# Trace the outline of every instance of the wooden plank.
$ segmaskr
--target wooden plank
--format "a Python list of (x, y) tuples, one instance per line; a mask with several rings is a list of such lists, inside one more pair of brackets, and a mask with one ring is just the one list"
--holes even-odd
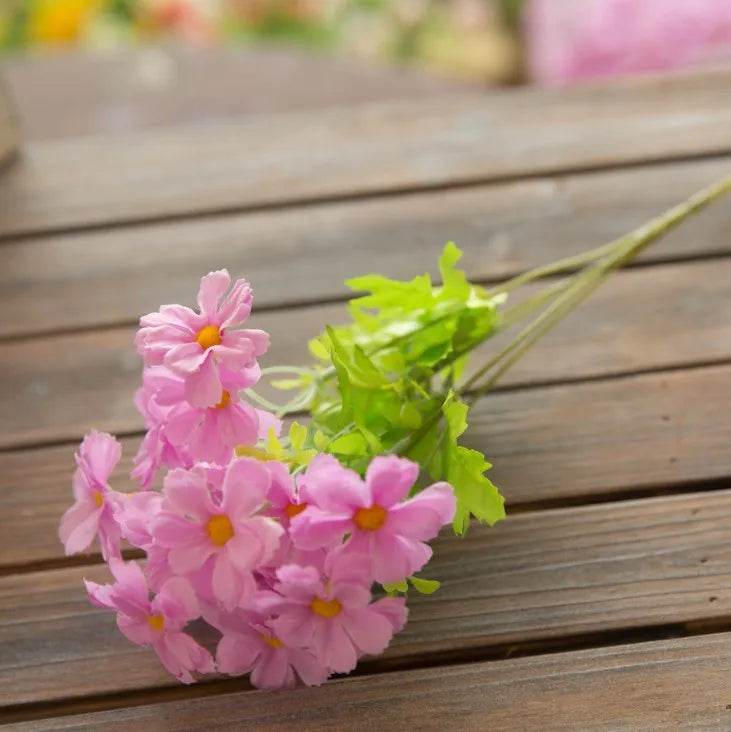
[(414, 69), (398, 69), (378, 66), (347, 58), (337, 58), (274, 46), (232, 47), (227, 45), (219, 48), (182, 46), (133, 48), (111, 54), (76, 50), (72, 53), (25, 53), (2, 59), (2, 71), (15, 100), (25, 140), (38, 140), (141, 129), (174, 124), (214, 122), (236, 116), (362, 104), (367, 102), (426, 97), (466, 91), (469, 85), (439, 78)]
[[(505, 380), (506, 385), (528, 384), (537, 381), (588, 378), (635, 371), (691, 365), (728, 359), (731, 354), (731, 301), (728, 297), (728, 283), (731, 279), (731, 259), (626, 271), (615, 275), (599, 292), (534, 349)], [(39, 339), (10, 341), (0, 344), (0, 402), (5, 406), (0, 416), (0, 446), (8, 448), (43, 441), (74, 440), (92, 426), (109, 431), (131, 432), (143, 426), (132, 402), (132, 394), (139, 384), (141, 364), (132, 346), (133, 328), (124, 328), (66, 334)], [(251, 322), (272, 332), (272, 347), (263, 364), (301, 364), (311, 361), (306, 349), (306, 341), (326, 325), (343, 320), (342, 304), (256, 314)]]
[(501, 178), (730, 152), (731, 109), (727, 105), (729, 74), (719, 72), (688, 76), (633, 79), (611, 85), (564, 90), (535, 89), (424, 100), (314, 113), (299, 113), (244, 120), (205, 127), (191, 126), (116, 136), (113, 142), (103, 136), (28, 144), (20, 161), (5, 173), (0, 194), (0, 236), (164, 218), (380, 192), (433, 187)]
[[(474, 527), (463, 540), (449, 535), (438, 540), (428, 574), (443, 581), (438, 595), (412, 598), (409, 623), (379, 663), (388, 667), (422, 663), (430, 658), (477, 658), (495, 648), (624, 629), (719, 621), (731, 614), (731, 490), (521, 514), (492, 528)], [(89, 606), (80, 580), (82, 576), (99, 579), (102, 567), (76, 568), (0, 577), (0, 705), (15, 705), (175, 685), (146, 650), (133, 647), (116, 631), (113, 614)]]
[[(485, 452), (494, 465), (490, 475), (505, 495), (509, 505), (570, 500), (594, 500), (604, 497), (663, 490), (706, 481), (726, 480), (731, 473), (731, 429), (726, 410), (731, 396), (731, 366), (638, 376), (603, 382), (494, 394), (473, 410), (466, 443)], [(58, 560), (63, 554), (56, 535), (59, 518), (71, 501), (70, 482), (74, 444), (55, 447), (0, 453), (0, 515), (4, 516), (0, 542), (0, 568)], [(123, 438), (124, 457), (111, 483), (123, 491), (136, 489), (127, 475), (140, 438)]]
[(269, 730), (339, 730), (356, 728), (366, 730), (481, 730), (603, 731), (628, 729), (651, 732), (660, 729), (719, 730), (731, 727), (731, 710), (728, 701), (728, 680), (731, 669), (731, 633), (720, 634), (450, 667), (418, 670), (339, 680), (318, 688), (301, 688), (274, 696), (261, 692), (237, 693), (10, 725), (7, 732), (98, 729), (151, 731), (156, 730), (227, 730), (233, 728)]
[[(495, 281), (534, 266), (597, 246), (627, 232), (729, 172), (731, 157), (546, 178), (470, 188), (318, 205), (275, 211), (209, 217), (183, 222), (162, 223), (6, 242), (2, 248), (0, 336), (26, 336), (41, 332), (136, 321), (140, 314), (156, 309), (161, 302), (191, 302), (200, 276), (213, 268), (225, 266), (254, 283), (258, 308), (346, 297), (345, 279), (374, 271), (408, 280), (426, 266), (434, 276), (439, 253), (445, 241), (454, 240), (465, 250), (464, 266), (474, 279)], [(731, 207), (720, 201), (650, 248), (643, 257), (646, 262), (731, 252)]]

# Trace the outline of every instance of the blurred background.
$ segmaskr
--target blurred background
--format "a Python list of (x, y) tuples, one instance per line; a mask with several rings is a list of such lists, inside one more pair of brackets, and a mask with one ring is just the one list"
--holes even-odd
[[(25, 140), (134, 129), (147, 126), (206, 121), (248, 113), (285, 111), (523, 84), (566, 85), (619, 76), (728, 65), (731, 61), (731, 0), (0, 0), (0, 77), (4, 77)], [(9, 104), (0, 98), (0, 118)]]
[(530, 81), (564, 83), (605, 76), (728, 62), (731, 43), (731, 0), (0, 0), (0, 45), (5, 53), (25, 53), (53, 47), (80, 47), (106, 52), (142, 44), (174, 42), (203, 47), (262, 43), (294, 46), (321, 54), (341, 55), (377, 64), (416, 66), (439, 76), (488, 84), (506, 84)]

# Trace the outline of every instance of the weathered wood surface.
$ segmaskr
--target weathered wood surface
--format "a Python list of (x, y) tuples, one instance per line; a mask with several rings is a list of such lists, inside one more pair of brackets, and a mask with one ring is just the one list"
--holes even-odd
[[(491, 528), (473, 528), (463, 540), (447, 534), (435, 542), (435, 555), (428, 572), (443, 582), (436, 596), (410, 598), (410, 622), (373, 668), (417, 664), (430, 658), (477, 658), (515, 646), (608, 631), (726, 621), (731, 612), (731, 490), (527, 513)], [(114, 614), (88, 605), (80, 578), (99, 580), (109, 575), (104, 567), (77, 567), (0, 577), (0, 706), (96, 695), (176, 684), (147, 650), (132, 646), (115, 631)]]
[[(406, 279), (427, 268), (436, 280), (438, 255), (445, 242), (453, 239), (465, 252), (463, 263), (474, 279), (495, 282), (529, 268), (603, 244), (645, 222), (731, 170), (731, 156), (707, 160), (667, 163), (636, 169), (552, 176), (509, 183), (301, 207), (266, 212), (205, 217), (193, 220), (6, 241), (2, 246), (0, 336), (29, 336), (66, 329), (135, 322), (140, 314), (157, 308), (161, 302), (189, 302), (202, 272), (224, 266), (255, 284), (257, 310), (324, 301), (346, 297), (345, 279), (374, 271)], [(642, 262), (728, 254), (731, 250), (731, 206), (720, 201), (646, 251)]]
[[(592, 299), (565, 321), (507, 375), (504, 385), (525, 385), (536, 382), (571, 380), (724, 361), (731, 356), (731, 299), (728, 295), (728, 283), (731, 279), (731, 259), (633, 270), (615, 275)], [(132, 344), (135, 328), (123, 327), (0, 342), (0, 402), (5, 407), (0, 415), (0, 447), (16, 447), (38, 441), (74, 440), (91, 427), (127, 433), (142, 428), (142, 421), (131, 400), (135, 389), (139, 386), (141, 363)], [(341, 304), (255, 314), (250, 321), (253, 326), (266, 328), (272, 335), (272, 347), (262, 363), (300, 365), (311, 362), (306, 343), (327, 324), (342, 322), (346, 311)], [(494, 351), (494, 342), (481, 353)]]
[[(445, 240), (454, 239), (464, 248), (469, 277), (489, 282), (617, 237), (730, 170), (729, 74), (720, 73), (569, 91), (530, 90), (485, 96), (469, 95), (322, 113), (301, 113), (122, 135), (112, 147), (102, 137), (28, 144), (24, 158), (0, 178), (0, 612), (0, 721), (28, 720), (27, 729), (210, 729), (214, 728), (421, 729), (728, 729), (728, 624), (731, 613), (731, 419), (730, 207), (723, 200), (645, 254), (640, 266), (618, 274), (516, 367), (500, 389), (474, 409), (466, 439), (495, 462), (491, 474), (513, 510), (508, 522), (436, 541), (436, 558), (426, 574), (444, 580), (438, 595), (410, 599), (411, 622), (381, 659), (365, 661), (358, 677), (274, 697), (249, 691), (245, 680), (210, 680), (194, 688), (177, 686), (148, 651), (131, 646), (114, 629), (114, 616), (88, 605), (80, 578), (102, 576), (98, 555), (66, 559), (55, 536), (59, 517), (68, 504), (74, 445), (90, 426), (122, 433), (126, 456), (113, 480), (122, 490), (142, 425), (130, 402), (141, 368), (131, 344), (136, 317), (166, 301), (192, 301), (199, 275), (223, 265), (255, 282), (259, 310), (251, 322), (272, 331), (271, 362), (303, 363), (307, 337), (343, 314), (344, 278), (375, 270), (405, 278), (432, 267)], [(92, 716), (55, 716), (118, 708)], [(692, 638), (640, 643), (690, 633)]]
[(731, 152), (728, 77), (724, 72), (701, 75), (658, 80), (639, 79), (578, 90), (534, 90), (450, 97), (448, 106), (437, 100), (422, 100), (349, 109), (245, 119), (209, 127), (184, 126), (119, 136), (111, 146), (103, 136), (27, 144), (21, 159), (4, 173), (0, 193), (0, 236), (151, 220), (331, 198), (444, 186), (561, 171), (641, 163), (656, 160)]
[[(493, 394), (474, 409), (466, 443), (483, 451), (494, 464), (489, 476), (501, 489), (509, 505), (539, 503), (554, 505), (567, 500), (597, 501), (603, 497), (672, 490), (726, 479), (731, 471), (731, 423), (726, 417), (731, 395), (731, 365), (635, 376), (620, 379)], [(53, 560), (63, 556), (56, 534), (59, 517), (71, 501), (70, 478), (74, 468), (72, 458), (76, 444), (0, 453), (0, 515), (7, 517), (0, 539), (0, 567)], [(140, 438), (123, 438), (124, 457), (113, 477), (114, 486), (128, 491), (136, 488), (127, 475)]]
[(446, 81), (419, 71), (376, 66), (344, 58), (335, 65), (329, 57), (274, 46), (205, 48), (174, 46), (133, 48), (116, 54), (93, 52), (55, 53), (28, 53), (2, 58), (0, 68), (12, 93), (24, 140), (54, 139), (192, 123), (206, 124), (241, 115), (296, 111), (400, 99), (441, 96), (464, 91), (469, 85)]
[(195, 729), (228, 730), (233, 727), (267, 730), (330, 730), (337, 732), (344, 729), (387, 730), (417, 729), (422, 730), (523, 730), (595, 732), (627, 729), (650, 732), (660, 729), (725, 730), (731, 726), (728, 679), (731, 672), (731, 633), (619, 646), (501, 661), (408, 671), (339, 680), (322, 687), (271, 695), (259, 692), (249, 692), (38, 721), (9, 726), (8, 732), (94, 729), (151, 731), (164, 729), (170, 732)]

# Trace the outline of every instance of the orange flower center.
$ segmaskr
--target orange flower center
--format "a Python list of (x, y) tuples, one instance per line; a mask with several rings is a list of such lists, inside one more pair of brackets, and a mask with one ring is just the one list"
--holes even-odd
[(230, 404), (231, 399), (230, 392), (223, 390), (220, 401), (215, 405), (215, 409), (222, 409), (226, 407)]
[(357, 509), (354, 515), (354, 521), (359, 528), (366, 531), (375, 531), (381, 528), (387, 517), (387, 510), (376, 504), (368, 508), (361, 508)]
[(275, 649), (283, 647), (282, 641), (275, 637), (268, 636), (262, 633), (260, 633), (261, 638), (270, 646)]
[(214, 515), (209, 520), (207, 526), (208, 535), (215, 545), (222, 546), (228, 542), (234, 535), (234, 531), (230, 520), (227, 515)]
[(286, 516), (290, 519), (294, 518), (296, 516), (306, 509), (307, 504), (303, 503), (299, 504), (291, 503), (285, 507), (284, 512)]
[(326, 600), (316, 596), (312, 600), (310, 604), (310, 609), (319, 616), (326, 618), (331, 618), (337, 616), (341, 611), (342, 607), (338, 599)]
[(95, 502), (97, 506), (101, 508), (103, 504), (104, 503), (102, 494), (98, 491), (94, 491), (93, 496)]
[(147, 621), (151, 628), (156, 631), (159, 632), (163, 631), (164, 627), (164, 620), (163, 616), (159, 614), (153, 615), (147, 615)]
[(221, 342), (220, 332), (218, 327), (214, 325), (207, 325), (200, 330), (197, 335), (196, 340), (201, 347), (205, 350), (213, 346), (219, 345)]

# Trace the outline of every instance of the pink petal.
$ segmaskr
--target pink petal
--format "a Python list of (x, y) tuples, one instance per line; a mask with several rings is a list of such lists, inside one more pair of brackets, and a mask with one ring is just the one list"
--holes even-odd
[(219, 325), (224, 328), (243, 323), (249, 316), (251, 310), (253, 299), (251, 288), (248, 282), (244, 279), (240, 279), (235, 282), (233, 287), (218, 309)]
[(408, 538), (422, 540), (428, 540), (436, 536), (442, 526), (451, 523), (456, 509), (456, 501), (452, 487), (446, 483), (438, 483), (423, 490), (413, 498), (402, 504), (395, 506), (390, 510), (385, 528), (391, 532), (400, 534)]
[(120, 460), (122, 449), (121, 445), (112, 435), (92, 430), (84, 439), (80, 448), (81, 457), (88, 467), (93, 477), (101, 484), (105, 484), (114, 468)]
[(227, 408), (221, 410), (218, 414), (218, 438), (231, 448), (240, 445), (254, 445), (259, 437), (259, 424), (256, 411), (248, 405), (231, 403)]
[(145, 618), (131, 617), (120, 612), (117, 616), (117, 625), (120, 631), (131, 641), (139, 645), (147, 646), (152, 644), (155, 637), (156, 632), (149, 624)]
[(222, 509), (231, 517), (232, 521), (237, 521), (249, 516), (265, 502), (267, 492), (271, 484), (271, 475), (264, 464), (252, 458), (239, 458), (231, 462), (226, 472), (222, 487), (223, 493)]
[(156, 543), (163, 547), (172, 549), (180, 546), (200, 543), (205, 544), (208, 538), (205, 529), (201, 523), (192, 521), (175, 514), (163, 511), (152, 521), (152, 535)]
[(317, 624), (311, 643), (311, 647), (315, 654), (319, 658), (333, 671), (339, 673), (347, 673), (354, 669), (357, 663), (357, 654), (354, 644), (338, 619), (340, 615), (333, 619), (323, 620)]
[(195, 340), (181, 343), (169, 349), (166, 354), (163, 363), (175, 373), (185, 377), (198, 371), (203, 364), (207, 356), (211, 355), (208, 349), (204, 350)]
[(175, 469), (170, 471), (165, 478), (163, 492), (167, 502), (177, 511), (201, 521), (209, 517), (215, 510), (208, 490), (206, 473), (200, 468), (195, 468), (191, 470)]
[(371, 505), (370, 491), (356, 473), (345, 468), (331, 455), (319, 454), (312, 460), (303, 476), (303, 480), (309, 497), (319, 508), (334, 513), (352, 513), (352, 509), (359, 507), (366, 507)]
[(222, 388), (213, 354), (209, 353), (198, 370), (187, 375), (185, 384), (186, 396), (191, 405), (202, 408), (215, 406), (221, 400)]
[(374, 579), (379, 583), (386, 584), (397, 582), (420, 570), (430, 559), (432, 552), (431, 548), (426, 544), (408, 539), (398, 535), (393, 535), (382, 531), (374, 534), (371, 539), (371, 555)]
[(342, 623), (348, 635), (360, 652), (376, 655), (382, 653), (388, 645), (393, 635), (393, 626), (383, 614), (374, 611), (370, 608), (363, 608), (358, 610), (342, 613)]
[(386, 597), (371, 605), (370, 609), (381, 614), (391, 623), (394, 633), (400, 632), (405, 625), (408, 615), (408, 607), (407, 609), (405, 598), (401, 597)]
[(238, 571), (231, 562), (227, 552), (221, 551), (216, 555), (212, 579), (212, 589), (215, 596), (222, 604), (225, 609), (230, 610), (234, 608), (240, 599), (241, 593), (241, 582)]
[(223, 673), (233, 675), (241, 675), (249, 672), (264, 647), (264, 641), (257, 642), (251, 637), (233, 633), (228, 633), (223, 635), (218, 644), (216, 654), (218, 670)]
[(344, 535), (352, 529), (353, 524), (350, 515), (338, 514), (334, 515), (310, 505), (307, 509), (293, 518), (290, 527), (290, 534), (295, 545), (302, 549), (311, 550), (323, 547), (332, 547), (341, 543)]
[(64, 513), (59, 526), (59, 537), (64, 546), (66, 555), (85, 551), (89, 548), (97, 532), (102, 509), (92, 502), (80, 502), (73, 505)]
[(162, 614), (165, 620), (166, 628), (173, 630), (181, 630), (186, 623), (200, 616), (200, 606), (195, 593), (189, 581), (182, 577), (175, 577), (166, 581), (152, 602), (152, 608), (154, 613)]
[(207, 539), (201, 539), (200, 543), (195, 543), (180, 545), (170, 549), (168, 559), (170, 566), (174, 573), (179, 574), (186, 574), (199, 570), (208, 557), (212, 552), (212, 543)]
[(336, 589), (336, 596), (344, 609), (354, 609), (364, 607), (368, 605), (371, 599), (371, 593), (368, 588), (358, 584), (339, 584)]
[(203, 410), (193, 407), (186, 402), (179, 405), (170, 411), (163, 429), (166, 438), (174, 445), (186, 445), (190, 440), (192, 435), (200, 426), (203, 419)]
[(258, 435), (259, 439), (268, 439), (270, 429), (274, 431), (275, 436), (280, 437), (284, 423), (271, 412), (260, 409), (255, 409), (258, 420)]
[(329, 677), (329, 672), (323, 663), (308, 651), (297, 648), (288, 649), (289, 660), (297, 674), (305, 685), (310, 686), (320, 685)]
[(211, 272), (202, 278), (197, 297), (197, 301), (200, 313), (212, 322), (217, 314), (218, 306), (220, 301), (226, 292), (230, 284), (230, 276), (226, 269)]
[(273, 690), (288, 688), (293, 688), (295, 684), (294, 674), (288, 662), (286, 653), (281, 649), (266, 648), (253, 667), (250, 679), (253, 686), (260, 689)]
[(373, 503), (386, 508), (390, 507), (406, 498), (410, 490), (418, 478), (419, 472), (418, 464), (410, 460), (394, 456), (378, 456), (373, 458), (368, 467), (365, 480), (371, 491)]
[(307, 607), (293, 609), (278, 616), (271, 624), (275, 634), (285, 645), (297, 647), (306, 646), (310, 644), (318, 622), (312, 612)]

